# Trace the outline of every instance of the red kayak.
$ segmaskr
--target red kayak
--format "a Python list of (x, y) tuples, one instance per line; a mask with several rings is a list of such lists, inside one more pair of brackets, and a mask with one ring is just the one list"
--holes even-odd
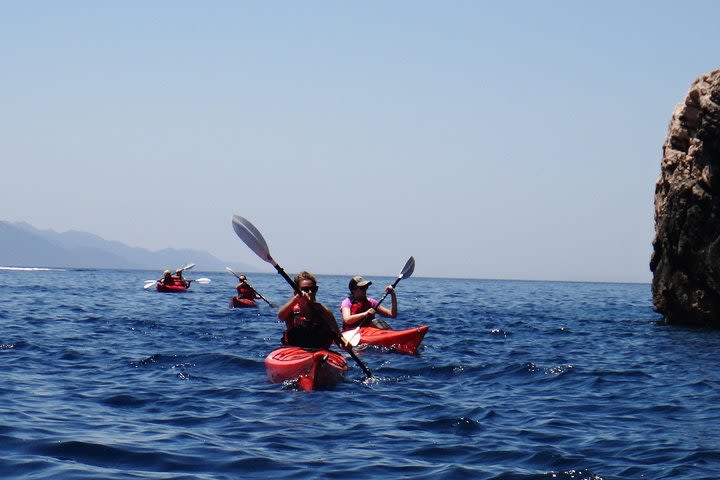
[[(372, 345), (385, 347), (397, 352), (404, 353), (412, 355), (417, 353), (418, 347), (428, 330), (429, 326), (422, 326), (405, 330), (380, 329), (373, 327), (361, 327), (358, 331), (360, 345)], [(347, 338), (348, 334), (346, 330), (343, 335)]]
[(247, 308), (258, 307), (258, 304), (254, 300), (245, 298), (241, 298), (237, 296), (233, 296), (228, 303), (231, 308)]
[(303, 390), (308, 391), (332, 386), (342, 381), (348, 368), (347, 363), (341, 355), (330, 350), (305, 349), (298, 347), (284, 347), (273, 351), (266, 357), (265, 362), (268, 378), (271, 383), (293, 382)]
[(157, 291), (162, 292), (182, 292), (187, 291), (190, 285), (190, 281), (178, 282), (177, 280), (174, 285), (167, 285), (161, 281), (158, 281), (156, 285)]

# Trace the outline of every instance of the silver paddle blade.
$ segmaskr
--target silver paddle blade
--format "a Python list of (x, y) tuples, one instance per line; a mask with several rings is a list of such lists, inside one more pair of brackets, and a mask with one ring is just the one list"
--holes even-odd
[(411, 276), (414, 271), (415, 265), (415, 261), (414, 257), (411, 256), (403, 268), (399, 276), (403, 278), (407, 278)]
[(238, 236), (256, 255), (265, 261), (274, 265), (274, 261), (270, 255), (268, 246), (261, 233), (257, 230), (253, 224), (246, 219), (238, 215), (233, 215), (232, 220), (233, 229)]

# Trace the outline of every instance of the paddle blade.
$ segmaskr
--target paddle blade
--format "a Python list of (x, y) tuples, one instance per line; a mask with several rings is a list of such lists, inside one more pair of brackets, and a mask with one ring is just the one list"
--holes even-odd
[(226, 270), (230, 273), (234, 275), (234, 276), (239, 278), (237, 274), (229, 267), (226, 267)]
[(357, 346), (359, 344), (360, 340), (359, 327), (354, 328), (356, 329), (346, 331), (342, 333), (342, 337), (353, 347)]
[(202, 284), (207, 284), (211, 283), (211, 279), (207, 278), (197, 278), (192, 281)]
[(147, 283), (145, 284), (143, 288), (146, 290), (152, 288), (156, 286), (156, 281), (151, 281), (153, 282)]
[(268, 246), (261, 233), (257, 230), (253, 224), (246, 219), (238, 215), (233, 215), (232, 220), (233, 229), (240, 239), (259, 257), (263, 260), (274, 265), (276, 265), (270, 254)]
[(197, 264), (192, 263), (194, 264), (189, 264), (182, 268), (181, 271), (190, 270)]
[(411, 256), (406, 263), (398, 277), (405, 278), (409, 278), (412, 274), (414, 271), (415, 265), (415, 261), (414, 257)]

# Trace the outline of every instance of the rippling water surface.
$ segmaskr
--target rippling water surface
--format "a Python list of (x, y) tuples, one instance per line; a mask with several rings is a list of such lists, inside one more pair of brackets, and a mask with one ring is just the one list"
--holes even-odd
[[(85, 270), (81, 271), (0, 271), (0, 478), (33, 479), (417, 478), (540, 479), (720, 479), (720, 332), (664, 326), (652, 309), (649, 285), (456, 280), (409, 278), (398, 285), (400, 315), (390, 323), (397, 328), (431, 325), (420, 354), (415, 357), (370, 350), (361, 355), (376, 377), (363, 383), (360, 368), (352, 367), (346, 381), (329, 391), (304, 392), (266, 382), (264, 357), (278, 345), (282, 329), (273, 309), (235, 310), (226, 307), (236, 282), (229, 274), (192, 272), (212, 279), (211, 285), (196, 284), (185, 294), (161, 294), (141, 287), (158, 272)], [(248, 279), (263, 295), (280, 304), (290, 291), (278, 275), (250, 274)], [(318, 299), (336, 311), (348, 285), (345, 277), (322, 276)], [(393, 279), (374, 278), (373, 293)]]

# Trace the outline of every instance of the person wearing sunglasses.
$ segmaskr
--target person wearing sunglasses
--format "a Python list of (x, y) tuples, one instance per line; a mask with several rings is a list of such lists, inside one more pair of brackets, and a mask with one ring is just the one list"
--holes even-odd
[(395, 291), (391, 284), (387, 286), (386, 290), (391, 296), (391, 308), (389, 309), (381, 305), (378, 307), (378, 301), (373, 298), (367, 297), (367, 291), (372, 282), (364, 280), (362, 276), (356, 276), (351, 278), (348, 285), (350, 293), (348, 297), (343, 300), (340, 307), (343, 320), (343, 330), (348, 330), (356, 327), (369, 326), (384, 329), (390, 329), (390, 325), (383, 320), (375, 317), (376, 312), (385, 317), (393, 318), (397, 318), (397, 300)]
[(311, 272), (303, 271), (296, 276), (295, 282), (300, 292), (278, 310), (278, 318), (285, 322), (286, 328), (282, 338), (282, 344), (300, 347), (326, 349), (330, 347), (335, 339), (339, 337), (340, 331), (334, 315), (324, 306), (315, 299), (318, 289), (316, 277)]

